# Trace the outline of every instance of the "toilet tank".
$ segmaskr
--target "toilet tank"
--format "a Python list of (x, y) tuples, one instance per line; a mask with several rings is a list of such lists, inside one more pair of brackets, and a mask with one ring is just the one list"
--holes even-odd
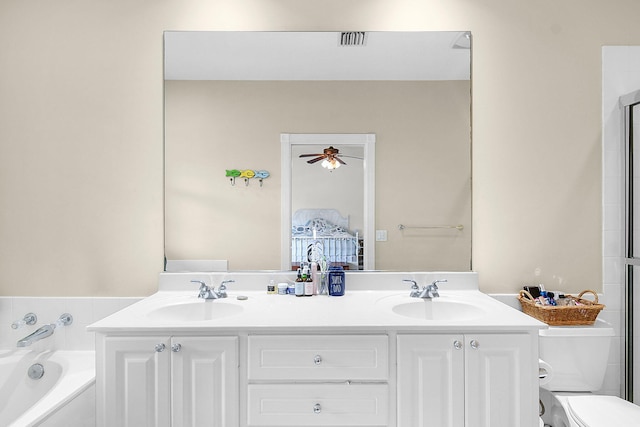
[(551, 366), (551, 380), (540, 386), (551, 391), (598, 391), (602, 386), (608, 362), (611, 339), (614, 335), (614, 331), (611, 325), (601, 320), (596, 320), (593, 326), (553, 326), (539, 331), (539, 355), (542, 360)]

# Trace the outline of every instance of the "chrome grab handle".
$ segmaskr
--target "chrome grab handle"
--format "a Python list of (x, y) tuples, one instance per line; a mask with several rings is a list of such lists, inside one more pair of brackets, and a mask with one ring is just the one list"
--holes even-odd
[(318, 403), (316, 403), (313, 408), (314, 413), (319, 414), (321, 411), (321, 405)]
[(320, 355), (316, 355), (314, 358), (314, 364), (316, 365), (320, 365), (322, 362), (322, 357)]
[(164, 351), (166, 346), (165, 345), (164, 343), (160, 343), (155, 345), (155, 351), (159, 353)]

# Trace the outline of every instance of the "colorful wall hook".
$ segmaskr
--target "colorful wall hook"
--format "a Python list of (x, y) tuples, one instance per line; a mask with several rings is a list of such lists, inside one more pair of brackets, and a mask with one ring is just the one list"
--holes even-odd
[(249, 185), (249, 180), (256, 177), (259, 181), (261, 188), (263, 184), (263, 180), (269, 177), (270, 173), (265, 170), (259, 170), (257, 171), (248, 169), (246, 170), (230, 169), (232, 170), (225, 170), (226, 174), (225, 176), (230, 178), (230, 182), (233, 187), (235, 184), (235, 179), (238, 177), (244, 178), (246, 187)]

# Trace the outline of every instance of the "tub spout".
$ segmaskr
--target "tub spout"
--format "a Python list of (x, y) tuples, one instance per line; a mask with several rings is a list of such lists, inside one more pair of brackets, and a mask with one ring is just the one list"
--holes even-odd
[(55, 325), (50, 323), (49, 325), (45, 325), (41, 327), (29, 335), (21, 339), (17, 343), (17, 347), (25, 347), (30, 345), (33, 343), (50, 336), (54, 333)]

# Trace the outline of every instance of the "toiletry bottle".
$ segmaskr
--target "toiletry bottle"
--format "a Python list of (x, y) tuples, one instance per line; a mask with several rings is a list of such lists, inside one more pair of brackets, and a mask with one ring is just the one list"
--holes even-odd
[(304, 293), (305, 296), (312, 296), (314, 293), (314, 284), (308, 266), (306, 266), (306, 276), (304, 272), (303, 271), (303, 276), (305, 280)]
[(329, 283), (328, 281), (329, 295), (332, 296), (343, 296), (345, 292), (345, 274), (342, 266), (333, 266), (329, 268)]
[(278, 283), (277, 288), (277, 293), (280, 295), (285, 295), (289, 292), (287, 292), (288, 287), (288, 283)]
[(276, 288), (275, 282), (272, 278), (267, 286), (267, 294), (273, 294), (277, 293)]
[(295, 283), (295, 296), (298, 297), (304, 296), (304, 283), (302, 279), (301, 270), (299, 267), (297, 270), (297, 277)]
[(313, 295), (317, 295), (318, 294), (319, 284), (320, 279), (318, 271), (318, 265), (316, 262), (312, 262), (311, 265), (311, 277), (313, 284)]

